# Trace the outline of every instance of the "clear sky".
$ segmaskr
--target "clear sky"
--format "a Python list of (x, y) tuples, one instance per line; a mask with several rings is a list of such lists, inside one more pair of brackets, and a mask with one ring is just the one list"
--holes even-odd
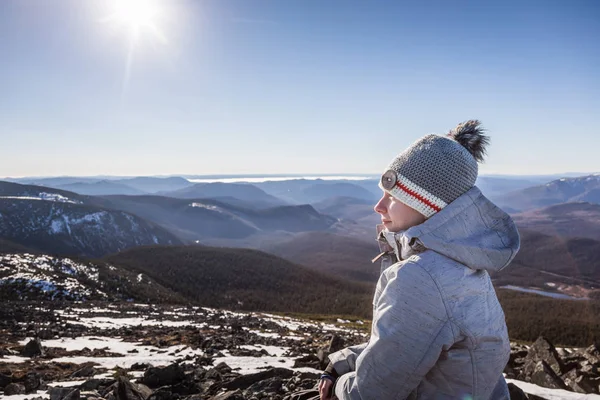
[(600, 171), (600, 0), (487, 1), (215, 0), (137, 0), (131, 10), (117, 8), (127, 0), (0, 0), (0, 176), (208, 174), (379, 173), (398, 152), (426, 133), (445, 133), (463, 119), (480, 118), (493, 139), (488, 158), (481, 171), (502, 174), (534, 174)]

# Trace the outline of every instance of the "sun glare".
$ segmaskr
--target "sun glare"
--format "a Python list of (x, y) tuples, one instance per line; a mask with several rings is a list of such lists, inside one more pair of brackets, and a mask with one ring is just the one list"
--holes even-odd
[(118, 0), (115, 4), (115, 19), (124, 24), (128, 25), (134, 29), (138, 29), (142, 27), (151, 27), (155, 26), (155, 20), (159, 12), (157, 4), (149, 0)]
[(166, 43), (166, 38), (159, 26), (160, 20), (165, 10), (161, 9), (157, 0), (115, 0), (112, 7), (111, 14), (104, 20), (118, 26), (124, 27), (129, 29), (134, 39), (137, 40), (144, 31), (149, 31), (155, 38), (161, 42)]

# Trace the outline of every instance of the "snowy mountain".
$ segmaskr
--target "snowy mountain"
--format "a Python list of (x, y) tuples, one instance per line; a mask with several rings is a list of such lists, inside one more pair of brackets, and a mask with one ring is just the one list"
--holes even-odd
[(495, 199), (499, 205), (522, 211), (545, 207), (557, 204), (571, 202), (579, 202), (600, 203), (600, 174), (595, 174), (586, 176), (571, 178), (563, 178), (541, 185), (531, 187), (509, 193), (503, 196), (495, 197)]
[(62, 254), (92, 256), (100, 256), (120, 251), (130, 247), (155, 244), (181, 244), (180, 240), (165, 229), (134, 215), (121, 211), (105, 209), (92, 205), (89, 197), (68, 192), (39, 187), (0, 182), (0, 237), (15, 243), (54, 254)]
[(282, 231), (293, 232), (326, 230), (336, 222), (335, 218), (318, 213), (311, 205), (291, 206), (281, 206), (263, 209), (255, 209), (242, 207), (212, 199), (180, 199), (158, 196), (107, 196), (94, 199), (95, 204), (104, 208), (119, 210), (134, 214), (160, 225), (177, 235), (184, 240), (190, 241), (219, 238), (228, 239), (237, 239), (244, 238), (257, 233)]
[(160, 302), (182, 302), (181, 297), (166, 289), (144, 274), (135, 273), (119, 267), (103, 263), (77, 262), (67, 258), (61, 258), (44, 255), (25, 254), (0, 254), (0, 299), (9, 300), (34, 300), (38, 301), (51, 300), (83, 300), (88, 301), (93, 300), (110, 301), (131, 299), (141, 301), (151, 300)]

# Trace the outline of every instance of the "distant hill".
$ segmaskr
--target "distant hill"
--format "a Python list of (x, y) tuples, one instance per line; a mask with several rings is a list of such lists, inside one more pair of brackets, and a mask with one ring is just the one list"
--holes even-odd
[(373, 200), (361, 199), (353, 197), (335, 196), (337, 197), (330, 197), (321, 201), (312, 204), (319, 212), (339, 218), (345, 219), (356, 220), (375, 214), (374, 207), (378, 200)]
[(297, 234), (279, 243), (264, 244), (261, 249), (268, 252), (320, 272), (331, 274), (341, 278), (372, 283), (376, 283), (380, 274), (380, 263), (372, 264), (371, 259), (380, 252), (375, 240), (368, 242), (327, 232), (310, 232)]
[(0, 238), (27, 247), (53, 254), (91, 256), (100, 256), (120, 251), (130, 247), (153, 244), (182, 244), (176, 236), (153, 223), (126, 212), (104, 209), (93, 204), (93, 198), (78, 195), (74, 193), (49, 188), (0, 182)]
[(595, 239), (600, 239), (600, 204), (595, 204), (583, 202), (565, 203), (512, 215), (513, 218), (520, 228), (531, 230), (550, 235), (568, 237), (577, 237)]
[(46, 255), (0, 254), (0, 300), (35, 300), (39, 301), (50, 300), (72, 300), (133, 301), (168, 303), (182, 303), (186, 301), (183, 297), (162, 286), (144, 274), (134, 273), (118, 266), (101, 263), (93, 263), (86, 261), (76, 261), (65, 258), (54, 257)]
[(80, 182), (58, 185), (52, 186), (60, 189), (69, 191), (84, 195), (92, 195), (92, 196), (117, 194), (126, 195), (136, 195), (146, 193), (142, 191), (124, 184), (113, 181), (104, 180), (91, 183)]
[(267, 193), (294, 204), (316, 203), (332, 197), (352, 197), (363, 200), (373, 201), (380, 194), (376, 182), (361, 180), (334, 180), (312, 179), (293, 179), (295, 180), (277, 181), (270, 181), (252, 184)]
[(327, 230), (337, 219), (318, 213), (311, 205), (295, 206), (282, 206), (258, 210), (239, 207), (210, 199), (180, 199), (158, 196), (108, 196), (103, 198), (94, 199), (98, 206), (130, 212), (161, 225), (185, 240), (193, 241), (208, 238), (241, 239), (257, 233), (280, 231), (297, 232)]
[(523, 211), (551, 206), (556, 204), (572, 202), (579, 202), (600, 203), (600, 175), (591, 175), (587, 176), (572, 178), (563, 178), (544, 184), (512, 192), (495, 199), (501, 206)]
[(190, 246), (183, 247), (150, 247), (128, 250), (116, 255), (105, 258), (106, 262), (124, 267), (130, 270), (148, 275), (162, 285), (204, 306), (244, 310), (350, 314), (355, 315), (367, 316), (371, 313), (371, 299), (373, 292), (373, 285), (354, 283), (323, 274), (275, 256), (255, 250)]
[(494, 282), (498, 285), (534, 286), (552, 291), (552, 287), (547, 286), (548, 282), (585, 285), (589, 287), (600, 288), (600, 241), (587, 238), (562, 238), (520, 228), (521, 240), (521, 249), (509, 267), (493, 276)]
[(230, 197), (237, 198), (243, 201), (258, 204), (262, 207), (270, 207), (286, 205), (286, 202), (268, 194), (254, 185), (239, 183), (226, 183), (216, 182), (214, 183), (198, 183), (183, 189), (162, 193), (162, 195), (170, 197), (188, 199), (198, 199), (211, 198)]
[(550, 178), (546, 179), (543, 177), (539, 178), (535, 177), (530, 177), (522, 178), (517, 176), (513, 177), (500, 177), (480, 175), (477, 180), (476, 184), (487, 197), (493, 198), (518, 190), (524, 189), (546, 183), (551, 180)]
[[(120, 179), (112, 181), (119, 184), (122, 184), (135, 189), (141, 192), (137, 194), (148, 193), (153, 193), (174, 191), (183, 189), (194, 185), (186, 179), (179, 177), (169, 177), (165, 178), (153, 177), (135, 177), (137, 178)], [(113, 193), (116, 194), (127, 194), (125, 193)]]

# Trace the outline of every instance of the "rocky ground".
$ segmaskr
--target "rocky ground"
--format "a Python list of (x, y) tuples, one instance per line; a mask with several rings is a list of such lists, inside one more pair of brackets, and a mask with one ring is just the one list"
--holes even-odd
[[(313, 388), (330, 352), (365, 341), (368, 337), (361, 321), (338, 320), (335, 324), (301, 320), (261, 313), (239, 313), (195, 307), (177, 307), (127, 303), (112, 304), (74, 303), (18, 303), (3, 303), (0, 311), (0, 397), (13, 400), (32, 399), (72, 400), (77, 399), (159, 400), (166, 399), (290, 399), (294, 393)], [(505, 373), (514, 399), (528, 399), (591, 398), (579, 393), (598, 393), (600, 381), (600, 352), (597, 346), (581, 349), (556, 349), (541, 337), (531, 346), (515, 344)]]

